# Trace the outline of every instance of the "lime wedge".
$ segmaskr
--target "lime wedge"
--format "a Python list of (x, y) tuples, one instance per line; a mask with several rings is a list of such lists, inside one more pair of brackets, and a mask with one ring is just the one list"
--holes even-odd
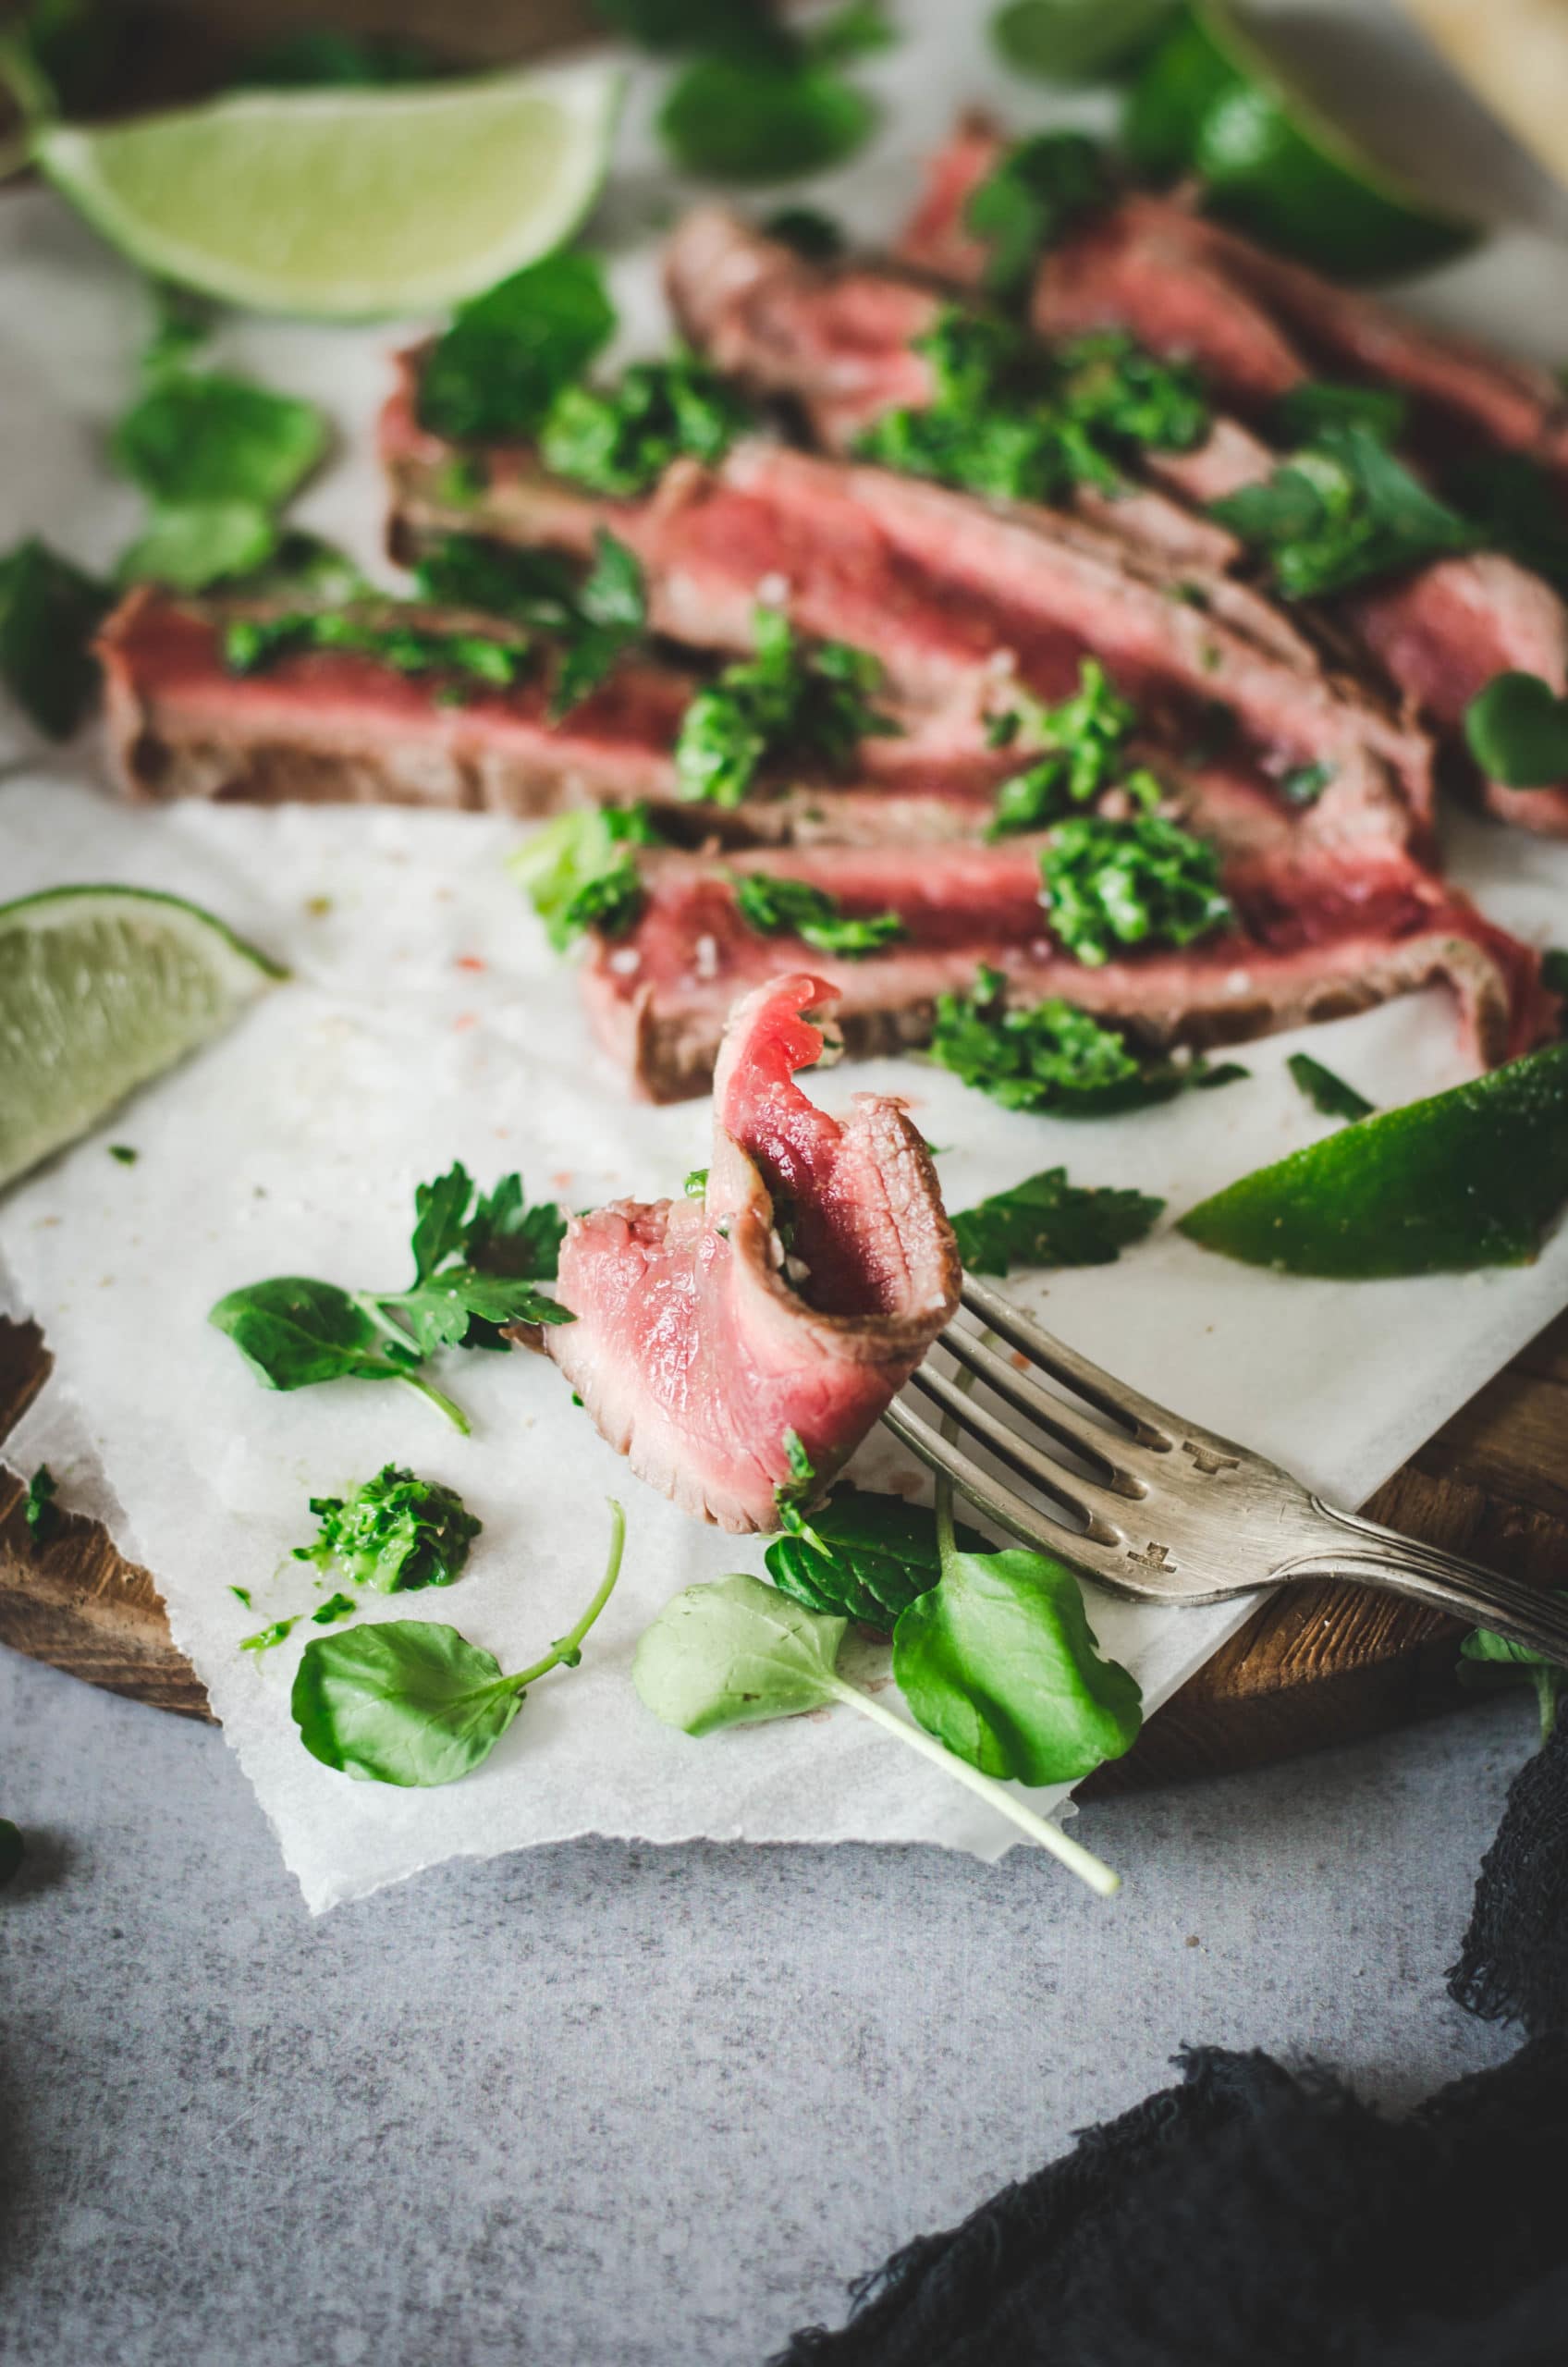
[(1455, 1272), (1530, 1262), (1568, 1194), (1568, 1043), (1559, 1043), (1452, 1090), (1361, 1121), (1280, 1161), (1256, 1171), (1204, 1202), (1180, 1220), (1179, 1230), (1201, 1245), (1243, 1262), (1303, 1275), (1354, 1280)]
[(48, 127), (37, 137), (36, 156), (52, 181), (109, 241), (150, 273), (249, 309), (336, 319), (438, 310), (484, 289), (560, 244), (584, 215), (603, 182), (622, 82), (618, 70), (597, 64), (418, 86), (247, 92), (117, 127)]
[(1145, 60), (1129, 94), (1122, 130), (1135, 169), (1159, 180), (1198, 175), (1210, 210), (1268, 243), (1344, 280), (1369, 279), (1415, 271), (1449, 259), (1474, 242), (1474, 228), (1443, 213), (1364, 150), (1287, 79), (1263, 47), (1251, 19), (1245, 31), (1225, 0), (1185, 0), (1179, 19)]
[(172, 896), (126, 887), (62, 887), (0, 906), (0, 1188), (102, 1120), (129, 1094), (215, 1036), (285, 971), (200, 907)]

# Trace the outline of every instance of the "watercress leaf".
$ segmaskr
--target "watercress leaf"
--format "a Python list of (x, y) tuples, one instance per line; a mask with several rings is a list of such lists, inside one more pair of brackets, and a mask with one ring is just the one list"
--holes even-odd
[[(940, 1574), (939, 1546), (933, 1509), (846, 1483), (813, 1514), (809, 1533), (787, 1533), (776, 1538), (766, 1550), (766, 1564), (777, 1587), (815, 1612), (846, 1617), (886, 1632), (916, 1595), (935, 1585)], [(958, 1535), (965, 1549), (984, 1552), (986, 1541), (978, 1533), (961, 1528)]]
[(0, 1817), (0, 1890), (8, 1885), (19, 1870), (25, 1856), (25, 1846), (19, 1830), (12, 1821)]
[(68, 737), (80, 723), (98, 693), (100, 675), (90, 644), (112, 597), (109, 591), (38, 539), (31, 536), (0, 560), (0, 681), (40, 730), (57, 740)]
[(414, 1195), (416, 1217), (410, 1241), (416, 1283), (425, 1282), (442, 1261), (464, 1248), (469, 1210), (473, 1196), (473, 1184), (461, 1161), (432, 1182), (416, 1184)]
[(1231, 907), (1220, 886), (1219, 858), (1214, 847), (1160, 816), (1147, 815), (1121, 823), (1087, 816), (1059, 824), (1041, 854), (1042, 899), (1057, 938), (1082, 963), (1099, 967), (1124, 948), (1150, 942), (1183, 947), (1224, 926), (1231, 918)]
[(1553, 786), (1568, 778), (1568, 700), (1557, 696), (1544, 680), (1528, 672), (1511, 670), (1497, 675), (1469, 702), (1464, 717), (1465, 739), (1477, 764), (1489, 779), (1521, 789)]
[(1288, 1071), (1300, 1091), (1321, 1115), (1353, 1122), (1374, 1113), (1375, 1105), (1312, 1056), (1297, 1052), (1287, 1061)]
[[(1555, 1726), (1560, 1697), (1568, 1673), (1556, 1663), (1523, 1645), (1481, 1627), (1471, 1632), (1461, 1640), (1461, 1678), (1469, 1682), (1528, 1682), (1534, 1686), (1539, 1712), (1541, 1740), (1549, 1739)], [(1553, 1589), (1561, 1596), (1568, 1590)]]
[(1074, 1186), (1060, 1167), (1036, 1174), (951, 1218), (962, 1262), (974, 1273), (1006, 1274), (1014, 1264), (1039, 1267), (1068, 1267), (1115, 1263), (1123, 1248), (1145, 1239), (1164, 1208), (1165, 1201), (1132, 1190)]
[(693, 1735), (810, 1711), (835, 1697), (835, 1664), (848, 1620), (813, 1612), (750, 1575), (737, 1574), (711, 1584), (693, 1585), (673, 1598), (640, 1638), (632, 1666), (633, 1684), (644, 1705), (664, 1722)]
[(966, 210), (967, 227), (990, 249), (985, 281), (992, 293), (1011, 299), (1026, 288), (1037, 259), (1068, 227), (1108, 202), (1113, 186), (1104, 146), (1080, 132), (1063, 131), (1035, 134), (1010, 147), (990, 175), (972, 193)]
[(32, 1474), (24, 1501), (24, 1517), (33, 1548), (42, 1548), (51, 1541), (60, 1527), (60, 1513), (56, 1502), (57, 1484), (47, 1465), (40, 1465)]
[(842, 164), (864, 142), (877, 119), (873, 101), (840, 78), (838, 72), (773, 41), (700, 58), (680, 74), (664, 102), (658, 119), (660, 132), (679, 168), (703, 178), (739, 182), (767, 182), (793, 178)]
[(315, 406), (239, 378), (214, 373), (173, 374), (148, 389), (123, 417), (115, 432), (114, 451), (120, 467), (155, 504), (174, 506), (247, 502), (271, 511), (285, 502), (324, 457), (328, 441), (325, 422)]
[(1141, 1696), (1131, 1673), (1098, 1654), (1077, 1579), (1070, 1570), (1047, 1556), (1017, 1549), (997, 1553), (954, 1552), (945, 1557), (940, 1583), (916, 1598), (900, 1616), (894, 1634), (894, 1674), (916, 1720), (957, 1755), (987, 1774), (1036, 1785), (1074, 1781), (1129, 1748), (1141, 1725)]
[(450, 1585), (459, 1577), (482, 1523), (469, 1513), (456, 1491), (441, 1483), (417, 1478), (411, 1470), (390, 1463), (345, 1498), (312, 1498), (311, 1509), (318, 1517), (318, 1532), (310, 1545), (294, 1549), (293, 1559), (312, 1562), (324, 1571), (334, 1564), (351, 1580), (383, 1592)]
[(122, 583), (153, 582), (177, 591), (194, 593), (228, 579), (263, 576), (278, 550), (279, 533), (273, 513), (263, 506), (246, 500), (157, 504), (143, 530), (120, 556), (116, 570)]
[(394, 1378), (419, 1361), (411, 1344), (400, 1349), (386, 1334), (359, 1298), (331, 1283), (303, 1277), (278, 1277), (244, 1286), (226, 1295), (210, 1311), (208, 1321), (229, 1337), (265, 1387), (286, 1392), (345, 1377)]
[(420, 409), (423, 420), (434, 432), (456, 440), (485, 440), (529, 435), (537, 430), (560, 389), (581, 375), (616, 328), (616, 316), (598, 261), (581, 251), (558, 250), (463, 305), (427, 358), (421, 378)]
[(491, 1653), (470, 1644), (452, 1626), (432, 1622), (395, 1621), (357, 1626), (344, 1633), (309, 1640), (291, 1690), (290, 1711), (305, 1748), (323, 1764), (360, 1779), (410, 1787), (437, 1786), (455, 1781), (484, 1761), (518, 1714), (521, 1697)]

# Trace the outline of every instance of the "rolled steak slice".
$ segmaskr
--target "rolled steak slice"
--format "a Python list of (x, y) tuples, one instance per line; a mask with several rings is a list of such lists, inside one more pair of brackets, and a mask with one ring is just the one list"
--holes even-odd
[(494, 448), (485, 457), (486, 484), (466, 509), (447, 493), (457, 454), (419, 426), (414, 397), (405, 386), (383, 414), (382, 443), (394, 489), (394, 546), (403, 552), (434, 535), (464, 531), (586, 555), (602, 525), (636, 551), (646, 578), (655, 628), (695, 647), (748, 649), (759, 597), (782, 607), (807, 636), (846, 641), (878, 656), (896, 696), (936, 707), (981, 693), (1013, 671), (1035, 696), (1060, 700), (1075, 688), (1084, 656), (1101, 657), (1160, 735), (1177, 745), (1209, 728), (1219, 706), (1268, 773), (1317, 763), (1396, 777), (1415, 816), (1431, 813), (1431, 751), (1426, 737), (1355, 681), (1304, 667), (1182, 595), (1169, 570), (1084, 521), (1032, 508), (987, 504), (932, 484), (753, 439), (737, 445), (715, 469), (679, 460), (644, 500), (606, 503), (545, 474), (526, 447)]
[[(901, 736), (868, 741), (854, 779), (772, 778), (737, 809), (691, 804), (681, 800), (672, 754), (681, 719), (703, 677), (670, 665), (625, 660), (605, 684), (561, 719), (547, 713), (546, 677), (450, 703), (438, 681), (406, 674), (357, 652), (300, 651), (255, 674), (235, 674), (223, 662), (223, 631), (235, 616), (269, 614), (254, 603), (180, 597), (144, 585), (132, 591), (104, 624), (96, 647), (104, 671), (110, 754), (121, 786), (132, 798), (414, 803), (540, 817), (575, 805), (647, 801), (667, 830), (693, 840), (717, 836), (733, 842), (918, 840), (976, 834), (990, 817), (996, 786), (1019, 761), (987, 746), (975, 716), (920, 716)], [(398, 612), (446, 631), (476, 619), (410, 607)]]
[(602, 1432), (641, 1477), (692, 1514), (735, 1532), (779, 1527), (778, 1490), (800, 1502), (831, 1478), (878, 1418), (958, 1306), (958, 1252), (925, 1142), (896, 1098), (859, 1094), (842, 1124), (812, 1104), (794, 1079), (822, 1056), (835, 989), (808, 971), (766, 978), (729, 1012), (714, 1070), (714, 1147), (703, 1197), (649, 1203), (622, 1199), (571, 1220), (560, 1255), (557, 1294), (577, 1319), (547, 1331), (545, 1343)]
[(595, 1033), (643, 1098), (673, 1101), (705, 1090), (732, 999), (810, 950), (783, 936), (759, 936), (741, 917), (730, 874), (756, 869), (806, 880), (833, 895), (848, 918), (898, 912), (906, 934), (866, 958), (836, 963), (839, 1024), (848, 1050), (867, 1057), (928, 1042), (938, 994), (968, 991), (982, 966), (1002, 972), (1019, 1006), (1060, 996), (1153, 1049), (1224, 1044), (1357, 1012), (1437, 981), (1454, 991), (1465, 1042), (1479, 1065), (1489, 1065), (1529, 1047), (1553, 1025), (1559, 1004), (1541, 988), (1539, 955), (1489, 925), (1464, 898), (1398, 849), (1298, 845), (1232, 857), (1223, 868), (1235, 924), (1179, 951), (1155, 948), (1088, 968), (1053, 939), (1039, 900), (1038, 840), (929, 851), (746, 852), (729, 865), (669, 851), (644, 857), (645, 908), (629, 935), (596, 942), (580, 981)]

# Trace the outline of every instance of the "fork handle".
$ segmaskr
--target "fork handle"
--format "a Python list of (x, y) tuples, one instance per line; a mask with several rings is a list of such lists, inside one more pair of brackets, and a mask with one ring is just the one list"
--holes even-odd
[(1336, 1533), (1325, 1539), (1323, 1549), (1292, 1561), (1281, 1576), (1353, 1581), (1394, 1591), (1471, 1624), (1491, 1629), (1557, 1663), (1568, 1666), (1568, 1600), (1525, 1584), (1452, 1553), (1422, 1543), (1313, 1497), (1313, 1508)]

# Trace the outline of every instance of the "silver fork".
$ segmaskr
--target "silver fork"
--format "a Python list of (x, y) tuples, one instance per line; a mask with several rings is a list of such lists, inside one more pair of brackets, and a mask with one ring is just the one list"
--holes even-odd
[(1022, 1429), (927, 1361), (910, 1382), (955, 1427), (1055, 1509), (1019, 1492), (900, 1399), (883, 1418), (899, 1440), (1013, 1538), (1058, 1556), (1116, 1595), (1182, 1606), (1207, 1604), (1303, 1579), (1332, 1579), (1387, 1588), (1505, 1636), (1568, 1665), (1568, 1603), (1463, 1558), (1423, 1544), (1326, 1502), (1269, 1461), (1161, 1407), (1057, 1340), (990, 1289), (966, 1275), (962, 1305), (1028, 1361), (1024, 1371), (961, 1321), (947, 1326), (939, 1344), (986, 1389), (1024, 1420)]

